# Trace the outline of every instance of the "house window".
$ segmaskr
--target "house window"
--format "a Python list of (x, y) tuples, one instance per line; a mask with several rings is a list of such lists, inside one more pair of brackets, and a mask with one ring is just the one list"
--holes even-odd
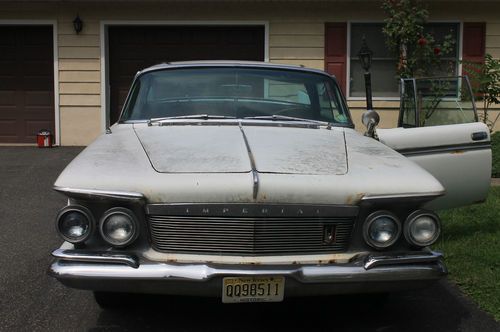
[[(365, 37), (369, 48), (373, 51), (373, 56), (371, 69), (372, 91), (374, 97), (399, 97), (399, 81), (396, 69), (397, 59), (389, 50), (386, 45), (384, 36), (382, 32), (383, 23), (352, 23), (349, 43), (350, 49), (350, 69), (349, 92), (349, 97), (365, 97), (364, 72), (359, 61), (357, 53), (361, 47), (363, 37)], [(457, 75), (458, 71), (459, 27), (459, 23), (428, 23), (425, 28), (425, 33), (431, 33), (437, 42), (442, 41), (446, 35), (451, 34), (454, 38), (456, 42), (452, 51), (442, 57), (442, 65), (440, 71), (435, 73), (433, 76), (450, 76)]]

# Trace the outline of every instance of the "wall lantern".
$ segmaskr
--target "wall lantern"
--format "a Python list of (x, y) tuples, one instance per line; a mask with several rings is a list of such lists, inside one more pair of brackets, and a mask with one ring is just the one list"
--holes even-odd
[(358, 56), (360, 60), (362, 66), (365, 71), (365, 72), (369, 72), (371, 65), (373, 52), (372, 51), (368, 46), (366, 42), (366, 38), (364, 36), (363, 39), (361, 48), (358, 53)]
[(78, 14), (77, 14), (76, 18), (73, 21), (73, 26), (76, 33), (77, 34), (78, 34), (82, 31), (83, 27), (83, 22), (80, 18)]
[(362, 67), (365, 71), (364, 76), (365, 80), (366, 100), (366, 106), (367, 110), (373, 110), (372, 101), (371, 73), (370, 72), (371, 65), (373, 52), (367, 45), (365, 36), (363, 36), (362, 46), (358, 53), (358, 56)]

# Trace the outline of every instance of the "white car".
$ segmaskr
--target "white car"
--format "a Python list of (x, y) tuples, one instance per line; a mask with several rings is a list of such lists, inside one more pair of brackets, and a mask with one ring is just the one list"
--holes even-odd
[[(440, 235), (440, 220), (434, 210), (479, 202), (485, 199), (489, 187), (491, 166), (491, 148), (488, 127), (478, 121), (473, 107), (471, 123), (410, 127), (406, 125), (392, 129), (375, 129), (377, 115), (368, 111), (363, 118), (369, 128), (367, 137), (356, 132), (343, 96), (334, 78), (322, 71), (292, 66), (247, 62), (186, 62), (158, 65), (145, 69), (136, 75), (119, 121), (75, 158), (57, 179), (54, 188), (68, 197), (68, 205), (61, 209), (56, 219), (57, 231), (66, 242), (52, 254), (55, 258), (49, 270), (50, 274), (69, 287), (93, 290), (100, 305), (109, 305), (117, 292), (132, 292), (214, 296), (226, 303), (268, 301), (280, 301), (287, 297), (362, 292), (383, 292), (424, 286), (447, 275), (442, 255), (429, 249)], [(408, 121), (408, 102), (400, 119)]]

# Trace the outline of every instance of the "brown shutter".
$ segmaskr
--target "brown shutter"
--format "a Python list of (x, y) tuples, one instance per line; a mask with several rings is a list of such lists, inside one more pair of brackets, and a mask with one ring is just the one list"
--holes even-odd
[(484, 62), (485, 52), (486, 26), (484, 22), (478, 22), (474, 23), (468, 22), (464, 23), (463, 32), (463, 52), (462, 57), (464, 61), (483, 63)]
[(347, 23), (326, 23), (325, 28), (325, 70), (330, 74), (335, 75), (344, 93), (346, 90), (346, 73), (347, 51)]

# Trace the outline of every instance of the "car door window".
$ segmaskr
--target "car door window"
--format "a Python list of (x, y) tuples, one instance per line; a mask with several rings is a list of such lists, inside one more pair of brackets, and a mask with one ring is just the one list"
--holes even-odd
[(423, 127), (477, 122), (477, 115), (474, 100), (467, 76), (462, 77), (444, 77), (412, 79), (402, 79), (401, 82), (399, 127)]

